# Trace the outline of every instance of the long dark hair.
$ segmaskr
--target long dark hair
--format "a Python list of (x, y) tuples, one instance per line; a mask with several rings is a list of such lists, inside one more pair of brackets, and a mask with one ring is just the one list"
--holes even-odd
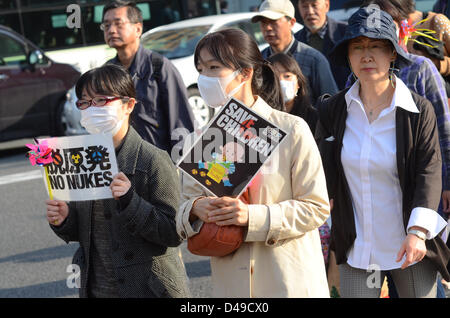
[(200, 58), (200, 50), (205, 49), (219, 62), (229, 68), (236, 70), (247, 68), (253, 68), (253, 77), (251, 85), (253, 93), (260, 96), (271, 106), (276, 109), (285, 111), (284, 104), (281, 90), (278, 78), (272, 66), (263, 58), (256, 42), (246, 33), (240, 29), (228, 28), (208, 34), (199, 41), (196, 47), (194, 55), (194, 64), (198, 65)]
[(411, 0), (366, 0), (362, 3), (361, 7), (366, 7), (370, 5), (378, 5), (380, 9), (390, 14), (395, 22), (400, 23), (403, 19), (408, 19), (409, 15), (415, 12), (415, 2)]
[(298, 84), (299, 88), (297, 92), (297, 95), (294, 100), (294, 105), (292, 111), (289, 113), (299, 116), (302, 114), (304, 109), (312, 108), (309, 95), (307, 78), (305, 77), (298, 64), (296, 60), (291, 56), (287, 54), (283, 53), (277, 53), (266, 59), (273, 64), (279, 63), (283, 68), (297, 76)]

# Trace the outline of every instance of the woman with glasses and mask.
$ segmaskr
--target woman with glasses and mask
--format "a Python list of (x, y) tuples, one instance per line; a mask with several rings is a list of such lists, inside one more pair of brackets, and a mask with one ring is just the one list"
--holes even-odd
[(136, 103), (134, 86), (130, 74), (120, 66), (110, 64), (91, 70), (82, 75), (76, 85), (77, 105), (81, 112), (81, 123), (90, 134), (98, 134), (103, 133), (112, 135), (119, 171), (110, 186), (114, 199), (99, 200), (93, 201), (67, 202), (56, 200), (47, 200), (47, 217), (53, 231), (66, 242), (73, 241), (80, 243), (80, 247), (74, 255), (73, 263), (80, 267), (81, 275), (80, 297), (110, 298), (119, 297), (187, 297), (189, 294), (184, 266), (180, 258), (178, 246), (181, 242), (176, 232), (175, 215), (179, 205), (179, 181), (176, 171), (168, 154), (143, 140), (129, 123), (130, 116)]
[(437, 212), (441, 190), (441, 159), (435, 113), (430, 102), (409, 90), (402, 80), (393, 74), (394, 69), (410, 64), (410, 60), (398, 44), (395, 25), (390, 14), (375, 8), (369, 7), (360, 9), (350, 18), (345, 36), (334, 48), (330, 56), (336, 64), (349, 65), (357, 79), (354, 85), (318, 105), (319, 119), (317, 133), (329, 187), (328, 191), (333, 203), (331, 237), (331, 248), (335, 253), (340, 272), (340, 292), (343, 297), (379, 297), (384, 278), (388, 272), (393, 277), (400, 297), (436, 297), (436, 283), (437, 271), (448, 278), (447, 266), (450, 252), (438, 234), (447, 225)]
[[(245, 190), (244, 199), (211, 196), (199, 185), (183, 175), (182, 203), (177, 215), (177, 232), (186, 239), (197, 235), (198, 229), (193, 222), (213, 222), (219, 226), (235, 225), (244, 227), (246, 233), (242, 245), (232, 253), (222, 257), (210, 257), (214, 297), (329, 297), (318, 227), (323, 224), (329, 215), (329, 205), (324, 174), (319, 153), (313, 136), (306, 122), (302, 119), (285, 112), (279, 80), (272, 66), (263, 59), (256, 43), (248, 34), (238, 29), (227, 29), (211, 33), (202, 38), (197, 45), (194, 56), (195, 65), (200, 74), (198, 81), (199, 90), (206, 103), (212, 107), (219, 107), (225, 104), (230, 97), (234, 97), (259, 115), (286, 131), (288, 135)], [(184, 149), (190, 149), (188, 141)]]

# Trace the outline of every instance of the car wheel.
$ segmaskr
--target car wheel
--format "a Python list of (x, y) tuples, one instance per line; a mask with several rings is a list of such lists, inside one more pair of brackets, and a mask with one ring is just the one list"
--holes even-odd
[(192, 108), (195, 118), (199, 125), (199, 127), (205, 126), (214, 115), (214, 108), (208, 107), (202, 98), (197, 88), (189, 88), (188, 91), (188, 99), (189, 103)]

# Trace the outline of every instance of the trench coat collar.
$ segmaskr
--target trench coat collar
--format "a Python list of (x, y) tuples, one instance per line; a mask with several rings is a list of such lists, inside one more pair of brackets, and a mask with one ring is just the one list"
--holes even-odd
[(136, 169), (138, 158), (138, 154), (143, 140), (132, 126), (130, 124), (127, 134), (121, 147), (117, 155), (117, 162), (120, 170), (126, 174), (134, 174)]
[(257, 96), (257, 97), (254, 103), (250, 108), (253, 111), (257, 113), (262, 117), (267, 120), (270, 116), (272, 114), (273, 108), (266, 103), (260, 96)]

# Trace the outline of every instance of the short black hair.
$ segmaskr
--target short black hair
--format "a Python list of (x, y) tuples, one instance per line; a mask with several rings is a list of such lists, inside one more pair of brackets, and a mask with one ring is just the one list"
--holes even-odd
[(124, 96), (132, 98), (136, 98), (136, 92), (133, 81), (128, 71), (121, 66), (114, 64), (105, 64), (103, 66), (89, 70), (82, 75), (77, 82), (75, 88), (76, 95), (78, 99), (82, 99), (82, 94), (84, 90), (92, 97), (98, 94), (109, 96), (115, 96), (120, 97)]
[(134, 1), (116, 0), (114, 0), (107, 4), (103, 9), (102, 19), (102, 21), (107, 11), (114, 9), (125, 7), (127, 7), (127, 16), (130, 22), (133, 23), (143, 23), (143, 18), (141, 10), (139, 9)]

